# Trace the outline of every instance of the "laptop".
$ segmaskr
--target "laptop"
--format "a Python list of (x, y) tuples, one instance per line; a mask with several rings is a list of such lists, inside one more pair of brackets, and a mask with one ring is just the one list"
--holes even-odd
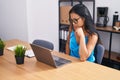
[(32, 48), (34, 53), (37, 60), (38, 61), (42, 62), (51, 66), (55, 67), (56, 68), (62, 66), (66, 64), (71, 63), (71, 61), (57, 56), (52, 54), (52, 52), (51, 54), (52, 50), (45, 48), (44, 47), (33, 44), (30, 44)]

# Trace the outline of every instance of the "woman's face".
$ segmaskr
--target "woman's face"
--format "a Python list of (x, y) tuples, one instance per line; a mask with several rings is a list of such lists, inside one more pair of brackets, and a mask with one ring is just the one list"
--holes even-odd
[(70, 23), (72, 23), (74, 28), (81, 27), (85, 26), (84, 25), (84, 20), (86, 20), (75, 13), (71, 13), (70, 16)]

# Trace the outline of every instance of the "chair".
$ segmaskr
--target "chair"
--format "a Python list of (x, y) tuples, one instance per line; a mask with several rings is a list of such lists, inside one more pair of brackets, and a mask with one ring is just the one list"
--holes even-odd
[(103, 57), (104, 55), (105, 49), (103, 45), (101, 44), (97, 44), (95, 48), (95, 55), (96, 61), (95, 62), (99, 64), (103, 63), (102, 62)]
[(54, 48), (54, 47), (53, 43), (45, 40), (37, 39), (33, 41), (32, 44), (35, 44), (49, 49), (53, 50)]

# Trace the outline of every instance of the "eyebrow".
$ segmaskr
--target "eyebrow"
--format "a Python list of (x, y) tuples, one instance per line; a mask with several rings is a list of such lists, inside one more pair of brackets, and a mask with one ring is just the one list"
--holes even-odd
[[(73, 19), (78, 19), (82, 17), (74, 18)], [(72, 19), (72, 18), (71, 19)]]

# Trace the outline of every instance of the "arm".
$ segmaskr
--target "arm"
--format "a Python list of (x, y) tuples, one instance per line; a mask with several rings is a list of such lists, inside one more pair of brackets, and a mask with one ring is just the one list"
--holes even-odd
[(80, 59), (81, 61), (85, 61), (91, 54), (91, 53), (93, 50), (97, 42), (98, 38), (97, 34), (93, 34), (89, 36), (88, 42), (86, 46), (85, 41), (85, 36), (82, 28), (78, 28), (76, 31), (76, 35), (77, 35), (79, 39), (78, 40), (80, 41), (78, 41), (80, 45), (79, 53), (81, 57)]

